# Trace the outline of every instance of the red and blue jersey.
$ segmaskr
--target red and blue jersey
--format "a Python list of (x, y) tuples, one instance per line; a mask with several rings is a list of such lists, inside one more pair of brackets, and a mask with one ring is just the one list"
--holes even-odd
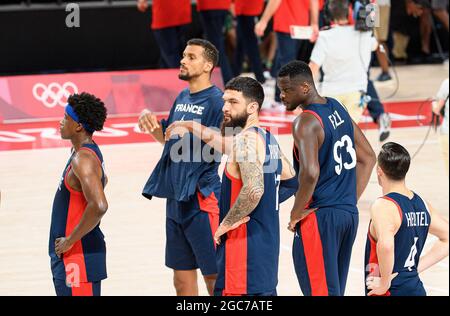
[[(320, 175), (313, 194), (309, 207), (314, 208), (318, 208), (331, 207), (344, 209), (357, 214), (356, 164), (357, 162), (354, 141), (354, 130), (351, 118), (346, 109), (336, 100), (332, 98), (327, 98), (327, 104), (311, 104), (302, 113), (309, 113), (315, 116), (320, 123), (324, 131), (324, 140), (319, 150)], [(298, 175), (299, 170), (299, 153), (298, 149), (294, 144), (294, 167)]]
[[(217, 248), (218, 277), (216, 283), (216, 290), (221, 291), (223, 295), (242, 295), (249, 294), (256, 295), (262, 293), (272, 292), (276, 289), (277, 283), (280, 238), (279, 223), (279, 201), (278, 192), (282, 168), (279, 145), (273, 136), (268, 131), (264, 132), (258, 128), (258, 132), (265, 141), (266, 155), (264, 166), (264, 193), (259, 203), (250, 215), (250, 221), (229, 232), (222, 238), (222, 242)], [(220, 221), (222, 221), (236, 201), (242, 187), (242, 180), (229, 175), (225, 167), (222, 183), (220, 202)]]
[[(73, 152), (64, 170), (54, 199), (51, 220), (49, 244), (49, 253), (51, 260), (51, 268), (54, 279), (61, 280), (65, 280), (69, 278), (82, 283), (99, 281), (107, 278), (106, 265), (106, 248), (104, 240), (104, 236), (100, 228), (100, 223), (80, 240), (76, 242), (71, 249), (58, 258), (55, 252), (55, 240), (60, 237), (65, 237), (70, 235), (79, 223), (84, 213), (87, 202), (82, 192), (73, 190), (67, 181), (67, 176), (71, 169), (71, 162), (76, 152)], [(103, 158), (99, 147), (95, 144), (85, 144), (79, 149), (91, 152), (96, 158), (102, 169), (102, 179), (103, 187), (105, 184), (105, 176), (103, 164)]]
[[(394, 296), (427, 295), (418, 274), (417, 268), (428, 234), (431, 217), (428, 207), (421, 197), (414, 193), (411, 199), (404, 195), (394, 192), (381, 197), (392, 202), (397, 206), (401, 222), (400, 227), (394, 237), (394, 247), (395, 255), (393, 273), (398, 273), (397, 277), (393, 278), (389, 291), (385, 294)], [(376, 249), (376, 242), (370, 233), (370, 225), (366, 243), (365, 254), (365, 273), (366, 279), (368, 275), (379, 276), (379, 271), (377, 254)], [(368, 293), (366, 287), (366, 295)]]

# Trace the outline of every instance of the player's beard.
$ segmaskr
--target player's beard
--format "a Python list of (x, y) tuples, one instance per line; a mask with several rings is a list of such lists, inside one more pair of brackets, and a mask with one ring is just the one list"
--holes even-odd
[(178, 76), (180, 80), (187, 81), (191, 80), (192, 79), (192, 75), (191, 77), (188, 73), (182, 74), (180, 73)]
[(198, 75), (190, 73), (187, 71), (186, 71), (183, 73), (180, 72), (178, 76), (180, 80), (187, 81), (189, 81), (196, 77), (198, 77)]
[[(239, 133), (245, 126), (247, 122), (249, 115), (248, 113), (244, 111), (244, 112), (239, 114), (235, 117), (231, 117), (231, 119), (227, 122), (224, 120), (221, 125), (221, 132), (222, 136), (233, 136)], [(231, 131), (233, 135), (228, 135), (230, 134)]]

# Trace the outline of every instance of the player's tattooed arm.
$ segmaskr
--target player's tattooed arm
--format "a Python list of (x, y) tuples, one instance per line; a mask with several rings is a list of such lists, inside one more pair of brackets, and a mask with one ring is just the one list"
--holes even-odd
[(258, 204), (264, 192), (264, 184), (263, 159), (257, 156), (260, 151), (258, 147), (258, 135), (255, 133), (246, 133), (241, 137), (237, 137), (236, 140), (234, 153), (236, 153), (235, 157), (238, 164), (243, 185), (234, 205), (232, 207), (223, 221), (223, 225), (231, 226), (252, 212)]
[(263, 145), (259, 138), (258, 134), (249, 132), (235, 139), (232, 161), (233, 160), (238, 164), (243, 185), (235, 202), (223, 220), (215, 235), (216, 242), (220, 243), (220, 236), (224, 234), (228, 231), (236, 228), (240, 225), (247, 222), (251, 213), (259, 203), (264, 193), (264, 176), (263, 165), (265, 155)]

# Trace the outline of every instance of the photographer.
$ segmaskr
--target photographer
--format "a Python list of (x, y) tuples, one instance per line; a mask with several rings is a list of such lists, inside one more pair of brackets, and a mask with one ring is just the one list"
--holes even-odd
[(440, 131), (440, 139), (442, 154), (444, 159), (447, 175), (449, 172), (449, 123), (448, 119), (449, 111), (449, 80), (448, 78), (443, 81), (439, 90), (436, 96), (436, 100), (433, 104), (432, 109), (435, 115), (443, 117), (442, 125)]
[[(330, 0), (327, 9), (331, 24), (330, 28), (321, 32), (311, 55), (310, 67), (315, 77), (318, 75), (321, 66), (324, 73), (321, 93), (337, 99), (346, 107), (352, 118), (355, 122), (359, 122), (365, 106), (362, 101), (362, 95), (366, 93), (368, 82), (368, 70), (371, 59), (371, 53), (377, 49), (378, 44), (371, 31), (358, 31), (355, 26), (349, 25), (348, 17), (349, 9), (349, 1), (345, 0)], [(361, 21), (355, 21), (359, 29), (362, 24)], [(365, 24), (365, 17), (358, 17), (363, 19)]]

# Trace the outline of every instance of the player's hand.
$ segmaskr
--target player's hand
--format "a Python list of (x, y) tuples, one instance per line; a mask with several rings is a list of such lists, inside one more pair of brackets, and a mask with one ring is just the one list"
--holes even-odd
[(295, 230), (296, 224), (301, 220), (292, 220), (288, 223), (288, 227), (287, 227), (289, 231), (294, 232), (295, 232)]
[(61, 258), (61, 255), (66, 252), (70, 250), (73, 246), (73, 245), (68, 239), (64, 237), (60, 237), (55, 240), (55, 252), (58, 257)]
[(182, 137), (186, 134), (190, 133), (193, 130), (194, 126), (194, 122), (192, 121), (176, 121), (171, 124), (168, 127), (165, 132), (165, 139), (166, 141), (170, 140), (173, 135), (177, 135), (181, 137)]
[(158, 128), (160, 128), (160, 125), (157, 119), (156, 115), (155, 115), (150, 111), (146, 109), (144, 109), (141, 113), (138, 122), (139, 129), (143, 132), (147, 132), (152, 133)]
[(288, 230), (292, 231), (290, 232), (295, 232), (295, 227), (297, 223), (298, 223), (305, 218), (310, 214), (313, 212), (314, 212), (319, 208), (314, 208), (310, 209), (306, 209), (301, 212), (299, 216), (292, 215), (296, 213), (295, 212), (293, 209), (291, 212), (291, 216), (290, 221), (288, 225)]
[(245, 217), (234, 224), (230, 226), (224, 224), (220, 224), (214, 235), (214, 240), (217, 245), (220, 245), (221, 241), (220, 242), (220, 237), (225, 234), (229, 231), (233, 230), (237, 228), (241, 225), (246, 223), (251, 219), (249, 218), (251, 217), (247, 216)]
[(259, 21), (255, 26), (254, 30), (255, 34), (259, 37), (261, 37), (263, 36), (265, 31), (267, 27), (267, 23), (263, 21)]
[(148, 8), (148, 4), (147, 0), (138, 0), (137, 3), (137, 7), (140, 12), (145, 12)]
[(388, 291), (391, 286), (391, 283), (394, 278), (399, 274), (397, 273), (393, 273), (389, 278), (387, 281), (383, 281), (381, 277), (369, 276), (367, 277), (366, 281), (366, 285), (368, 290), (372, 290), (368, 293), (368, 296), (377, 295), (384, 295)]

